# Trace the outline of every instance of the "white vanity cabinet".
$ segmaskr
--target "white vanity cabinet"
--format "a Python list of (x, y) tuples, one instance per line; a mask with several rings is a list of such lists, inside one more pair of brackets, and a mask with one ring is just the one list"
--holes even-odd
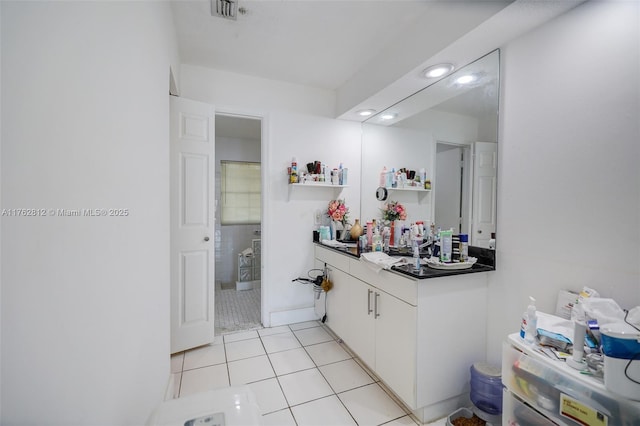
[(351, 329), (343, 339), (362, 361), (372, 368), (381, 379), (390, 386), (399, 397), (408, 403), (416, 400), (416, 377), (415, 373), (416, 351), (416, 307), (354, 277), (349, 281), (350, 319), (349, 325)]
[(375, 312), (377, 316), (375, 320), (375, 372), (402, 400), (407, 401), (413, 408), (417, 408), (416, 344), (416, 314), (417, 308), (380, 290), (374, 289)]
[(427, 279), (417, 279), (388, 270), (374, 271), (358, 258), (316, 244), (315, 251), (316, 268), (327, 266), (334, 287), (327, 295), (327, 324), (345, 343), (414, 413), (421, 421), (426, 422), (444, 417), (468, 402), (469, 368), (475, 362), (485, 360), (487, 272)]
[(350, 338), (350, 315), (353, 308), (350, 304), (350, 290), (349, 281), (354, 279), (343, 271), (328, 263), (327, 268), (328, 275), (333, 284), (333, 288), (330, 291), (327, 302), (327, 319), (326, 324), (339, 336), (343, 339)]

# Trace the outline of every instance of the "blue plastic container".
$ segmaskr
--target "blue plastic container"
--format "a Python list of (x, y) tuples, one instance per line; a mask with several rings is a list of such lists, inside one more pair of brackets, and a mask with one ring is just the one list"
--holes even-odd
[(622, 323), (620, 324), (612, 324), (600, 327), (602, 347), (604, 354), (612, 358), (625, 359), (637, 359), (640, 355), (640, 331), (635, 330), (634, 328)]
[(503, 394), (500, 367), (481, 362), (473, 364), (470, 369), (471, 376), (470, 383), (470, 398), (473, 404), (479, 409), (491, 415), (502, 414), (502, 396)]

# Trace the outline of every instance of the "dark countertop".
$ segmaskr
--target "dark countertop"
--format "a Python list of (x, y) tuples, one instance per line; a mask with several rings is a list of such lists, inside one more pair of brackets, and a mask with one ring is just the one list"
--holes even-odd
[[(471, 268), (460, 270), (444, 270), (434, 269), (422, 264), (420, 271), (414, 270), (413, 265), (409, 264), (391, 267), (391, 271), (417, 279), (424, 279), (466, 274), (481, 272), (487, 272), (495, 270), (494, 251), (477, 247), (469, 246), (469, 256), (479, 259)], [(322, 247), (359, 259), (361, 253), (370, 251), (371, 250), (362, 251), (356, 247), (333, 247), (317, 242), (313, 242)], [(405, 253), (391, 253), (389, 255), (410, 256), (409, 252)], [(424, 257), (423, 252), (420, 257)]]

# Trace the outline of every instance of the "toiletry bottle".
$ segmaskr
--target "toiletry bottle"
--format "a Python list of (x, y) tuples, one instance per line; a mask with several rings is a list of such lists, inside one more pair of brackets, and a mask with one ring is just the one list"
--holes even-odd
[(292, 160), (291, 164), (291, 168), (290, 183), (296, 183), (298, 182), (297, 169), (297, 161), (296, 157), (293, 157)]
[(414, 266), (414, 270), (418, 271), (421, 268), (420, 263), (419, 249), (417, 244), (414, 244), (413, 253)]
[(372, 221), (368, 221), (366, 225), (366, 229), (367, 245), (371, 247), (372, 246), (373, 228), (373, 223)]
[(343, 166), (342, 162), (339, 163), (338, 174), (338, 179), (339, 185), (343, 185)]
[(386, 166), (384, 166), (380, 174), (379, 185), (381, 187), (386, 187), (386, 179), (387, 171)]
[(385, 226), (383, 229), (382, 235), (383, 243), (383, 250), (386, 254), (387, 253), (389, 252), (390, 241), (391, 231), (390, 227)]
[(466, 262), (468, 259), (468, 234), (460, 234), (460, 262)]
[(372, 251), (382, 251), (382, 238), (377, 228), (375, 230), (374, 228), (374, 233), (372, 238), (373, 242), (372, 247)]
[(420, 262), (419, 249), (419, 245), (422, 239), (422, 235), (419, 232), (419, 228), (416, 223), (412, 223), (410, 227), (410, 232), (411, 244), (413, 255), (413, 269), (417, 271), (420, 270)]
[(439, 235), (441, 247), (440, 248), (440, 261), (444, 263), (450, 263), (452, 260), (452, 240), (453, 230), (448, 230), (446, 231), (440, 231)]
[(530, 296), (531, 303), (527, 308), (526, 316), (527, 316), (526, 322), (525, 333), (525, 342), (532, 345), (535, 341), (537, 336), (537, 315), (535, 303), (535, 299)]

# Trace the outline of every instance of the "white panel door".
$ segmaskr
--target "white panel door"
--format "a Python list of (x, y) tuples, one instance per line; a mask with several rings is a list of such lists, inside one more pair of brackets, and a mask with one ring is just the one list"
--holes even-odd
[(170, 178), (171, 258), (170, 263), (171, 285), (171, 353), (177, 352), (210, 343), (214, 338), (214, 250), (213, 237), (215, 213), (214, 208), (214, 150), (215, 146), (214, 127), (215, 112), (213, 106), (191, 100), (170, 96), (170, 103), (170, 159), (171, 163)]
[(473, 221), (471, 239), (470, 244), (475, 246), (488, 248), (491, 235), (496, 229), (496, 209), (497, 177), (497, 144), (486, 142), (474, 142), (473, 213)]

